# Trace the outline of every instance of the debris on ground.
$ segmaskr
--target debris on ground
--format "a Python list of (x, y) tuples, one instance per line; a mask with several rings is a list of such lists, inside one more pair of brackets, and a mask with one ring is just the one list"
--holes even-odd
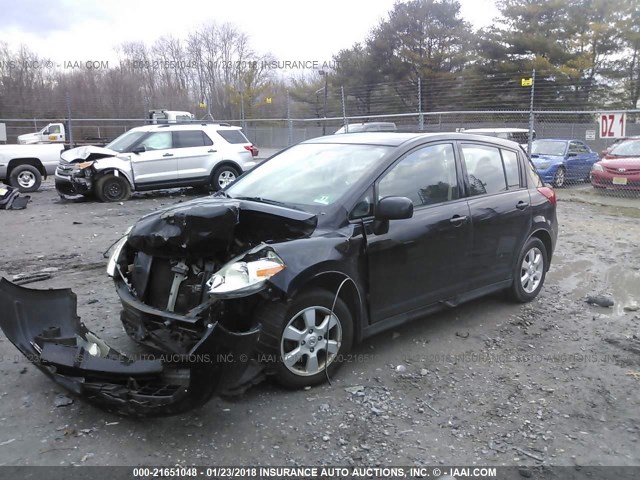
[(66, 395), (62, 394), (58, 394), (54, 400), (54, 406), (59, 407), (67, 406), (73, 404), (74, 400)]
[(604, 307), (610, 307), (614, 305), (613, 299), (609, 296), (600, 294), (601, 295), (591, 295), (587, 296), (586, 301), (587, 303)]

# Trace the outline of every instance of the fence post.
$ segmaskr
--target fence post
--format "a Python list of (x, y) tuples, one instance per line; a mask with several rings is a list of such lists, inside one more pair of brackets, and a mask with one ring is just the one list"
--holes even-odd
[(534, 123), (534, 114), (533, 110), (534, 106), (534, 96), (536, 77), (536, 73), (534, 68), (532, 71), (532, 82), (530, 94), (529, 122), (528, 143), (527, 152), (530, 158), (531, 155), (533, 137)]
[(67, 110), (67, 127), (69, 139), (69, 142), (70, 148), (74, 148), (73, 133), (72, 126), (71, 111), (70, 96), (68, 92), (67, 91), (65, 95)]
[(287, 114), (288, 130), (288, 144), (289, 146), (293, 144), (293, 123), (291, 118), (290, 109), (290, 99), (289, 90), (287, 90), (286, 101)]
[(419, 123), (419, 130), (422, 131), (424, 130), (424, 116), (422, 112), (422, 91), (421, 78), (418, 78), (418, 101)]
[(341, 86), (341, 98), (342, 104), (343, 118), (343, 122), (345, 129), (345, 133), (348, 133), (348, 120), (346, 114), (346, 108), (345, 97), (344, 88), (345, 87)]

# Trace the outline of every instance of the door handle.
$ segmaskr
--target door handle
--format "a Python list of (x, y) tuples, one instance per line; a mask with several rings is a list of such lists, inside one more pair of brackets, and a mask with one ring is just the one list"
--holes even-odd
[(461, 225), (466, 222), (467, 218), (467, 216), (463, 216), (455, 215), (450, 219), (450, 223), (457, 227)]
[(162, 156), (165, 157), (171, 157), (174, 155), (170, 153), (166, 153)]
[(217, 151), (218, 150), (210, 149), (209, 148), (208, 153), (216, 153)]
[(529, 202), (519, 201), (516, 206), (517, 209), (522, 210), (523, 210), (529, 206)]

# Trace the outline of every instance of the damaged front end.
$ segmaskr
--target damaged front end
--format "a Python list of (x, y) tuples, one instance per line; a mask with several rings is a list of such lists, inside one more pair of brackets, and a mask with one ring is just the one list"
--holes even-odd
[(155, 355), (137, 359), (125, 356), (109, 347), (81, 323), (76, 311), (76, 296), (69, 290), (33, 290), (17, 286), (3, 279), (0, 283), (0, 326), (12, 343), (40, 369), (65, 388), (108, 410), (127, 415), (169, 415), (197, 407), (217, 393), (240, 393), (262, 373), (255, 354), (260, 328), (254, 312), (268, 301), (281, 300), (287, 295), (268, 280), (275, 275), (288, 275), (287, 267), (272, 245), (264, 243), (265, 238), (275, 242), (307, 237), (315, 230), (317, 218), (312, 214), (254, 202), (209, 197), (177, 205), (145, 216), (132, 227), (126, 236), (113, 246), (106, 273), (112, 276), (122, 305), (121, 319), (127, 334), (139, 343), (152, 348)]
[(55, 186), (60, 195), (71, 198), (92, 193), (96, 179), (101, 172), (111, 171), (116, 175), (123, 175), (131, 185), (132, 178), (131, 166), (128, 158), (119, 156), (118, 152), (103, 147), (85, 146), (69, 150), (61, 154), (61, 160), (56, 170), (55, 177)]
[(314, 231), (317, 219), (312, 214), (259, 203), (209, 197), (188, 202), (144, 216), (114, 248), (108, 266), (108, 272), (114, 279), (123, 308), (121, 318), (126, 331), (137, 342), (164, 352), (185, 353), (199, 340), (208, 325), (219, 323), (231, 331), (245, 332), (258, 327), (254, 322), (254, 312), (265, 301), (281, 299), (284, 294), (267, 281), (287, 268), (272, 246), (262, 242), (266, 239), (276, 242), (309, 236)]

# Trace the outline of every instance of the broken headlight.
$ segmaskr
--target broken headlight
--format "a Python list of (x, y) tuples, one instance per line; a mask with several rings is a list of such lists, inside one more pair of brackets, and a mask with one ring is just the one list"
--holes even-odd
[(87, 161), (83, 162), (74, 164), (74, 167), (79, 170), (83, 170), (90, 167), (94, 164), (94, 161)]
[(215, 273), (207, 283), (209, 294), (221, 298), (243, 297), (254, 293), (261, 289), (267, 280), (285, 268), (283, 260), (272, 250), (263, 245), (243, 255), (232, 260)]
[(129, 227), (126, 231), (124, 236), (115, 243), (110, 247), (111, 253), (109, 257), (106, 270), (108, 275), (111, 277), (114, 277), (119, 258), (123, 248), (127, 241), (128, 235), (132, 227)]

